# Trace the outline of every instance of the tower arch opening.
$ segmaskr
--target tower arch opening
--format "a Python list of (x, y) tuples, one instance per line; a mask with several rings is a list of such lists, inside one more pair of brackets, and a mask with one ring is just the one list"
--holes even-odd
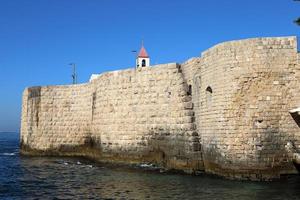
[(141, 63), (142, 67), (144, 67), (146, 66), (146, 60), (144, 58), (142, 61), (142, 65)]

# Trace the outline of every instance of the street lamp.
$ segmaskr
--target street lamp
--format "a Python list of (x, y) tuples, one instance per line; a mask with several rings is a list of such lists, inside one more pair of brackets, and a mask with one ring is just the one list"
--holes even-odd
[[(135, 61), (137, 58), (137, 51), (135, 50), (130, 51), (135, 54)], [(137, 62), (135, 62), (135, 66), (137, 69)]]
[(69, 66), (70, 64), (73, 68), (73, 72), (71, 76), (73, 81), (73, 84), (76, 84), (77, 82), (76, 66), (75, 63), (70, 63)]

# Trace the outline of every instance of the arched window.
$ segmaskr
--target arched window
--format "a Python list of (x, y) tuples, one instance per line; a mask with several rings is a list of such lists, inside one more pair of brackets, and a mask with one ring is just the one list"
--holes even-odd
[(142, 67), (145, 67), (146, 65), (146, 60), (144, 58), (142, 61)]
[(212, 94), (213, 92), (211, 87), (209, 85), (206, 89), (206, 102), (208, 107), (211, 106), (212, 100)]
[(188, 85), (188, 88), (187, 95), (192, 95), (192, 85)]

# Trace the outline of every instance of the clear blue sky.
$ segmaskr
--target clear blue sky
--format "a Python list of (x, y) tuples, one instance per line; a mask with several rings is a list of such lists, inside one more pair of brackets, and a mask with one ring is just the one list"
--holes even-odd
[(18, 131), (20, 126), (21, 96), (25, 87), (39, 85), (67, 84), (71, 82), (71, 68), (67, 65), (71, 62), (75, 62), (78, 67), (78, 82), (86, 82), (91, 74), (106, 71), (127, 68), (134, 65), (134, 56), (131, 50), (139, 49), (141, 41), (144, 38), (146, 48), (151, 57), (152, 64), (172, 62), (181, 62), (191, 57), (199, 56), (200, 52), (220, 42), (237, 39), (253, 37), (299, 35), (300, 28), (291, 22), (300, 15), (300, 4), (291, 0), (251, 0), (247, 1), (235, 0), (130, 0), (0, 0), (0, 125), (0, 131)]

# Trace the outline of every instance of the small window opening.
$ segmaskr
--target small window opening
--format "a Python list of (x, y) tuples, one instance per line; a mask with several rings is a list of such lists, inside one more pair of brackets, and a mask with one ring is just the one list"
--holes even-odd
[(207, 106), (211, 106), (212, 98), (212, 92), (213, 92), (211, 87), (209, 85), (206, 89), (206, 96)]
[(192, 95), (192, 85), (188, 85), (188, 88), (187, 95)]
[(263, 120), (262, 119), (258, 119), (254, 121), (254, 128), (259, 128), (263, 122)]
[(146, 65), (146, 60), (144, 58), (142, 61), (142, 67), (145, 67)]
[(264, 120), (260, 119), (256, 121), (258, 121), (258, 123), (262, 123), (263, 121)]

